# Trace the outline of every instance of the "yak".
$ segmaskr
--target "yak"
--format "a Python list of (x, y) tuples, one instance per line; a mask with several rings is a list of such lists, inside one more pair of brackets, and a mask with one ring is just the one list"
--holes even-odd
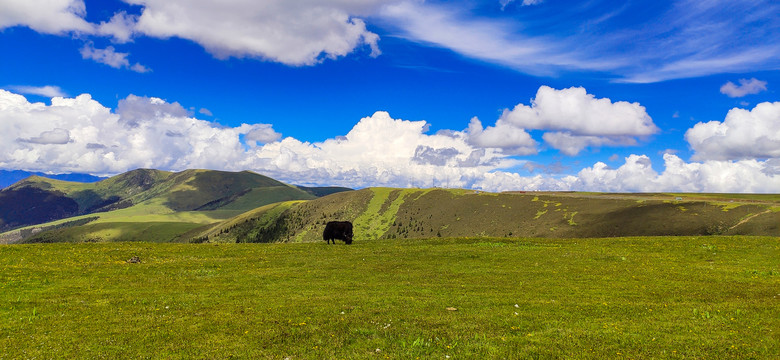
[(353, 226), (351, 222), (347, 221), (331, 221), (326, 224), (325, 229), (323, 233), (323, 238), (329, 245), (331, 240), (335, 243), (336, 239), (342, 240), (348, 245), (352, 243), (353, 239)]

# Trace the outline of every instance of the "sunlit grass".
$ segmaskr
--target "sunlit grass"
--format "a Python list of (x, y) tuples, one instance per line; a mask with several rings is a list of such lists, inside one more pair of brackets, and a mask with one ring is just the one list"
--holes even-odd
[[(685, 359), (774, 358), (780, 351), (780, 239), (763, 237), (600, 238), (596, 239), (461, 239), (356, 241), (355, 245), (297, 244), (163, 244), (141, 243), (65, 244), (0, 246), (0, 358), (272, 358), (276, 359), (353, 358), (431, 359), (514, 358), (640, 359), (661, 358)], [(142, 263), (125, 262), (136, 255)]]

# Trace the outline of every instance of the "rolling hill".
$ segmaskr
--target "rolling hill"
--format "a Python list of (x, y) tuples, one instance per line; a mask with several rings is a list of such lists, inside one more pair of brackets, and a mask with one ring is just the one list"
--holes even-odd
[(196, 242), (319, 242), (325, 223), (331, 220), (349, 220), (355, 224), (355, 241), (381, 239), (451, 237), (531, 237), (564, 238), (638, 236), (761, 235), (780, 236), (780, 195), (724, 194), (620, 194), (557, 192), (520, 192), (494, 193), (457, 189), (413, 189), (371, 188), (354, 191), (342, 188), (307, 188), (291, 186), (261, 175), (249, 172), (236, 173), (200, 170), (189, 170), (177, 173), (142, 169), (123, 174), (92, 184), (78, 183), (31, 177), (0, 192), (0, 215), (5, 228), (22, 226), (24, 221), (49, 222), (25, 227), (0, 235), (0, 242), (98, 242), (109, 241)]
[(489, 193), (467, 190), (372, 188), (335, 194), (314, 200), (271, 204), (186, 235), (183, 240), (195, 242), (302, 242), (321, 241), (321, 231), (328, 220), (349, 220), (355, 224), (355, 241), (378, 239), (487, 236), (496, 237), (539, 237), (562, 238), (636, 236), (725, 235), (767, 235), (780, 236), (780, 198), (776, 195), (674, 194), (601, 194), (579, 193)]
[[(271, 203), (293, 200), (311, 200), (321, 195), (350, 189), (340, 188), (307, 188), (292, 186), (253, 172), (228, 172), (204, 170), (188, 170), (176, 173), (147, 169), (138, 169), (94, 183), (70, 182), (32, 176), (0, 191), (0, 231), (19, 230), (3, 235), (3, 242), (17, 241), (44, 230), (61, 230), (76, 225), (82, 228), (123, 228), (112, 236), (104, 231), (102, 235), (90, 235), (80, 240), (121, 239), (136, 239), (132, 236), (124, 237), (117, 233), (130, 234), (134, 232), (128, 224), (136, 223), (140, 227), (152, 227), (147, 231), (154, 239), (163, 241), (191, 228), (216, 222)], [(155, 235), (161, 228), (166, 235), (161, 237)]]

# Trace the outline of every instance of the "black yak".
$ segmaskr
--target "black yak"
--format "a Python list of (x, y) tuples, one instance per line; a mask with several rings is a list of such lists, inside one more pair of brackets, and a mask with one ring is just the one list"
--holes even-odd
[(347, 221), (331, 221), (326, 224), (325, 229), (323, 233), (323, 238), (329, 245), (332, 239), (334, 245), (336, 239), (342, 240), (347, 244), (351, 244), (353, 237), (353, 226), (351, 222)]

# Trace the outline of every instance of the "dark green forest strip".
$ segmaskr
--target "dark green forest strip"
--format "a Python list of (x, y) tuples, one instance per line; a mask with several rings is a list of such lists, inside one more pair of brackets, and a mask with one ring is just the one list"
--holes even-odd
[[(764, 359), (780, 354), (780, 239), (772, 237), (641, 237), (600, 239), (500, 239), (496, 238), (369, 241), (350, 246), (318, 244), (163, 244), (147, 243), (51, 244), (0, 246), (0, 359), (41, 358), (92, 358), (213, 359), (234, 358), (313, 359), (317, 358), (466, 359), (480, 358), (675, 359)], [(137, 255), (140, 263), (126, 262)]]

